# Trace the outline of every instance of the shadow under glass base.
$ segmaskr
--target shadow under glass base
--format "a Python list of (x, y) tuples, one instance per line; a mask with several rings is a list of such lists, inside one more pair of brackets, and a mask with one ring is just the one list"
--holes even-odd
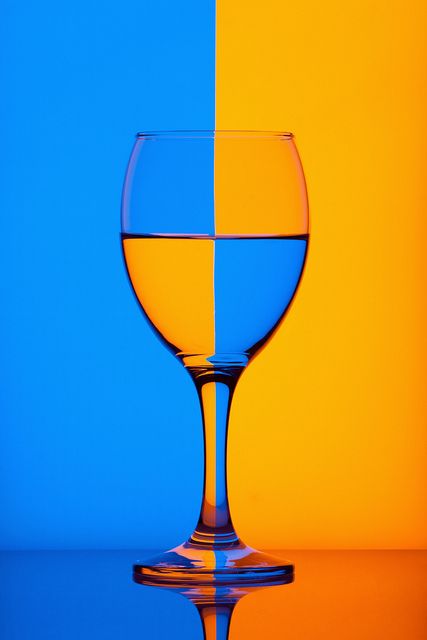
[(276, 585), (285, 584), (293, 581), (294, 568), (292, 564), (272, 555), (255, 550), (240, 541), (230, 545), (213, 545), (199, 544), (189, 541), (170, 550), (147, 559), (133, 566), (133, 577), (136, 583), (154, 586), (175, 587), (196, 585), (201, 586), (249, 586)]

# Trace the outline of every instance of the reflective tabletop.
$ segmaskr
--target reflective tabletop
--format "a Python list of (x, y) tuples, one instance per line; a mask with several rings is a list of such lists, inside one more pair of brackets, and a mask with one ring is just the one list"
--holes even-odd
[(238, 590), (219, 593), (205, 592), (181, 594), (174, 590), (139, 585), (132, 582), (132, 563), (148, 553), (139, 551), (2, 551), (0, 555), (0, 636), (3, 640), (52, 639), (58, 640), (79, 639), (125, 640), (129, 638), (195, 640), (206, 638), (220, 640), (227, 637), (227, 626), (230, 640), (280, 638), (304, 640), (325, 639), (425, 640), (427, 636), (427, 551), (292, 551), (275, 553), (294, 561), (296, 578), (292, 584), (262, 588), (248, 593)]

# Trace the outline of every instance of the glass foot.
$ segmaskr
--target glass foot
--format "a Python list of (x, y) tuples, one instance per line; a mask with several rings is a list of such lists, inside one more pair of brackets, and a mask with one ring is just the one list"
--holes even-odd
[(240, 541), (232, 545), (205, 545), (187, 542), (161, 554), (151, 557), (140, 563), (134, 564), (133, 575), (135, 582), (151, 586), (178, 587), (195, 585), (206, 586), (248, 586), (277, 585), (292, 582), (294, 568), (292, 564), (274, 556), (252, 549)]

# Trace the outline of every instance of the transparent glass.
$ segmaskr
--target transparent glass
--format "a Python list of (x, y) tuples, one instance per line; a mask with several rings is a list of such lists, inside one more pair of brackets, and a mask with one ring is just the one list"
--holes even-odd
[(124, 185), (122, 209), (122, 247), (130, 282), (146, 318), (168, 349), (179, 359), (194, 381), (200, 401), (204, 428), (205, 456), (204, 488), (200, 516), (194, 532), (184, 544), (134, 566), (134, 578), (140, 582), (170, 584), (230, 585), (275, 583), (290, 580), (293, 565), (249, 547), (235, 533), (228, 502), (226, 463), (228, 420), (233, 393), (240, 376), (252, 358), (267, 342), (280, 325), (291, 303), (301, 278), (307, 253), (309, 224), (307, 194), (303, 171), (292, 133), (212, 130), (138, 133), (130, 159)]

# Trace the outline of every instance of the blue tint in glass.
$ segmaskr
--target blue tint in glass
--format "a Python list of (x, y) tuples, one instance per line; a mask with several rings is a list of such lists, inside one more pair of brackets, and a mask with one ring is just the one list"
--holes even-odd
[(171, 131), (170, 134), (138, 137), (131, 156), (124, 190), (123, 203), (122, 229), (123, 233), (142, 234), (214, 234), (214, 139), (212, 134), (197, 132), (195, 137), (181, 138), (179, 145)]
[(215, 244), (215, 350), (217, 354), (226, 353), (248, 353), (252, 347), (265, 340), (283, 316), (293, 297), (301, 276), (307, 249), (307, 236), (298, 237), (254, 238), (238, 238), (216, 239)]

